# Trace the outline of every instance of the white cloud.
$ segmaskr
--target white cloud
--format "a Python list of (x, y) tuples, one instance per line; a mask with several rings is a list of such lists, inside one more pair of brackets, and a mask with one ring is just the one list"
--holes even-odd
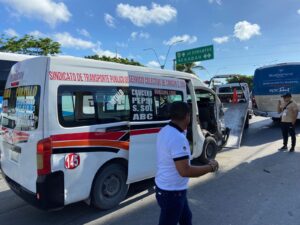
[(257, 24), (252, 24), (247, 21), (241, 21), (237, 23), (236, 22), (234, 29), (234, 36), (239, 39), (239, 40), (244, 41), (251, 39), (252, 37), (257, 35), (261, 35), (260, 30), (260, 26)]
[(127, 48), (128, 47), (128, 43), (122, 42), (118, 42), (117, 41), (116, 46), (122, 48)]
[(37, 38), (43, 38), (47, 36), (47, 35), (37, 30), (29, 32), (29, 35), (33, 36)]
[(154, 3), (152, 3), (151, 9), (150, 7), (149, 10), (147, 6), (132, 6), (128, 4), (119, 3), (116, 10), (118, 15), (122, 18), (128, 19), (135, 25), (139, 27), (143, 27), (152, 23), (162, 25), (173, 20), (177, 15), (177, 10), (173, 7), (169, 5), (166, 5), (162, 6), (158, 4)]
[(229, 36), (222, 36), (224, 37), (219, 37), (213, 38), (213, 41), (217, 43), (217, 44), (221, 44), (225, 43), (229, 41)]
[(300, 9), (299, 10), (298, 8), (297, 13), (300, 14)]
[(194, 62), (195, 66), (200, 66), (201, 64), (201, 62), (199, 60), (198, 62)]
[(132, 31), (131, 36), (130, 34), (132, 40), (136, 40), (137, 38), (144, 39), (148, 39), (150, 36), (150, 34), (146, 32), (141, 32), (143, 31), (139, 32), (135, 32), (137, 31), (133, 32)]
[(5, 30), (4, 29), (4, 34), (8, 36), (9, 37), (18, 37), (19, 35), (14, 29), (10, 28)]
[(219, 28), (223, 26), (223, 23), (219, 22), (215, 23), (212, 24), (214, 28)]
[(79, 38), (75, 38), (68, 33), (69, 32), (66, 32), (62, 33), (57, 33), (53, 35), (54, 39), (62, 45), (62, 47), (68, 48), (83, 49), (91, 49), (96, 47), (96, 44), (89, 41), (85, 41), (85, 40)]
[(217, 3), (218, 5), (222, 5), (222, 0), (207, 0), (210, 1), (208, 2), (212, 4), (213, 3)]
[(106, 24), (110, 27), (116, 28), (115, 27), (115, 18), (111, 16), (111, 15), (106, 13), (104, 16), (104, 20)]
[(176, 42), (183, 41), (181, 42), (191, 44), (197, 41), (197, 37), (196, 36), (192, 36), (185, 34), (181, 36), (174, 36), (172, 37), (167, 41), (162, 42), (166, 45), (170, 45)]
[(156, 61), (149, 61), (147, 64), (148, 67), (160, 68), (160, 64)]
[(119, 54), (115, 52), (113, 52), (109, 50), (103, 50), (101, 46), (101, 44), (99, 41), (97, 44), (97, 47), (91, 50), (93, 51), (93, 52), (101, 57), (101, 56), (105, 56), (113, 58), (117, 56), (118, 58), (122, 58), (123, 57)]
[(160, 54), (159, 59), (164, 61), (166, 58), (166, 56), (161, 55)]
[(81, 35), (86, 37), (90, 37), (90, 33), (85, 29), (77, 29), (77, 32)]
[(244, 48), (245, 50), (249, 50), (249, 46), (245, 46)]
[(62, 22), (67, 22), (70, 20), (71, 14), (68, 9), (66, 5), (62, 2), (57, 3), (52, 0), (32, 0), (28, 1), (20, 0), (0, 0), (0, 2), (1, 2), (9, 6), (13, 11), (12, 13), (15, 15), (28, 17), (29, 18), (33, 18), (41, 20), (47, 23), (52, 27), (55, 27), (57, 23)]

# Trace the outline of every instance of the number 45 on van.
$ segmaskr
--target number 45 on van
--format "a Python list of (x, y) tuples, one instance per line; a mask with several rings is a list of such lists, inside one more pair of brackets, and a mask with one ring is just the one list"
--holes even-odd
[(79, 155), (75, 153), (72, 153), (65, 156), (65, 168), (68, 169), (74, 169), (80, 165), (80, 157)]

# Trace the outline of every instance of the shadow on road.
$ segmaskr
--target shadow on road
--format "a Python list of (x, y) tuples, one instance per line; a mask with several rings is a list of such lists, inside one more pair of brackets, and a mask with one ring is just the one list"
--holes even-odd
[[(201, 185), (196, 185), (191, 188), (190, 193), (193, 197), (190, 201), (194, 212), (194, 221), (202, 221), (205, 217), (205, 225), (239, 224), (244, 225), (262, 225), (266, 224), (279, 225), (292, 225), (299, 224), (300, 216), (299, 212), (300, 206), (300, 197), (299, 193), (300, 183), (299, 177), (300, 167), (300, 153), (277, 152), (272, 155), (257, 159), (253, 161), (243, 163), (226, 173), (219, 173), (213, 180)], [(203, 224), (199, 222), (194, 224)]]
[[(256, 146), (274, 142), (275, 141), (282, 140), (282, 136), (281, 132), (280, 123), (278, 122), (274, 122), (270, 119), (265, 119), (263, 120), (255, 121), (250, 124), (249, 129), (246, 129), (243, 134), (242, 143), (241, 141), (241, 146)], [(298, 120), (296, 124), (296, 134), (300, 134), (300, 121)], [(290, 138), (289, 141), (290, 143)]]

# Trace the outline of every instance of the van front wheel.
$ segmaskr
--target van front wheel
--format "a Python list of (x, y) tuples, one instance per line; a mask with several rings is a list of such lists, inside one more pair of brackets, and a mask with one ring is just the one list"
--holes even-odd
[(110, 164), (97, 174), (95, 180), (92, 192), (92, 204), (96, 207), (100, 209), (104, 209), (105, 210), (110, 209), (119, 204), (126, 196), (128, 189), (129, 185), (126, 184), (127, 176), (126, 170), (123, 165), (118, 164)]
[(207, 160), (213, 159), (215, 158), (218, 151), (218, 147), (216, 142), (214, 138), (210, 137), (206, 137), (204, 144), (202, 153), (200, 157), (199, 157), (201, 162), (203, 163), (207, 163), (209, 161)]

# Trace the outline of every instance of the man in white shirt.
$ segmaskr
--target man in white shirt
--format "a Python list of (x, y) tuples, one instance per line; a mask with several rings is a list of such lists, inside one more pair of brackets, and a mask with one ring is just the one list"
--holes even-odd
[(190, 113), (189, 104), (182, 102), (173, 102), (170, 108), (170, 112), (171, 122), (160, 131), (157, 138), (157, 172), (155, 177), (156, 189), (156, 198), (161, 210), (159, 225), (175, 225), (179, 223), (181, 225), (192, 225), (192, 214), (189, 207), (186, 195), (189, 177), (198, 177), (210, 172), (214, 172), (218, 170), (218, 162), (211, 159), (208, 165), (200, 166), (190, 166), (190, 158), (191, 154), (188, 140), (187, 140), (184, 132), (187, 128), (190, 122)]

